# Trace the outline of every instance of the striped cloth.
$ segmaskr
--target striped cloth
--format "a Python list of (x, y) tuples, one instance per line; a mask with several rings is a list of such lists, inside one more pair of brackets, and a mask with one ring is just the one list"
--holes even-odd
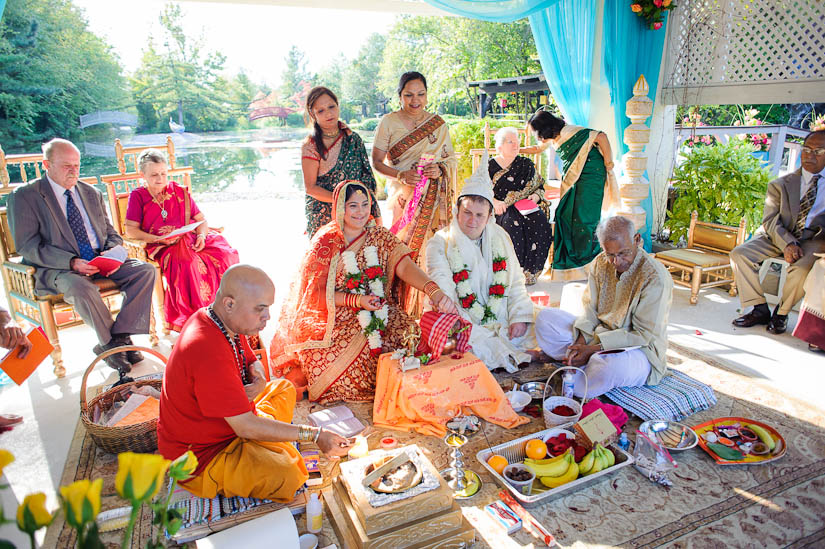
[(270, 501), (253, 498), (232, 497), (228, 498), (220, 495), (211, 499), (201, 498), (193, 495), (181, 487), (177, 487), (169, 507), (180, 510), (182, 514), (182, 528), (187, 528), (197, 525), (212, 522), (231, 515), (244, 512), (264, 504), (270, 503)]
[(679, 421), (698, 412), (705, 410), (715, 405), (717, 401), (712, 388), (700, 382), (677, 370), (670, 369), (668, 375), (664, 377), (658, 385), (652, 386), (622, 387), (613, 389), (605, 394), (607, 398), (644, 420), (662, 419), (675, 421)]
[(429, 311), (422, 314), (420, 321), (421, 337), (417, 353), (427, 353), (431, 355), (430, 362), (434, 362), (439, 359), (448, 340), (450, 331), (458, 322), (461, 328), (466, 328), (456, 336), (456, 351), (463, 354), (469, 350), (469, 342), (472, 324), (456, 314), (440, 313), (433, 311)]

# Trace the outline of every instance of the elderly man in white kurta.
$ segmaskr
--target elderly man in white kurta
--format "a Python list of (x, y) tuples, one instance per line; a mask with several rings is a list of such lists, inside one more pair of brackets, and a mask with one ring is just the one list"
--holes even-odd
[(504, 368), (511, 373), (517, 371), (519, 364), (531, 361), (531, 356), (524, 351), (535, 348), (534, 323), (534, 307), (525, 287), (525, 279), (509, 236), (505, 230), (496, 224), (493, 212), (493, 194), (485, 158), (477, 172), (466, 181), (458, 199), (452, 222), (448, 227), (437, 232), (428, 242), (426, 249), (427, 271), (443, 292), (458, 304), (459, 314), (473, 324), (470, 339), (471, 350), (489, 369)]
[[(583, 368), (588, 382), (586, 398), (596, 397), (616, 387), (658, 384), (666, 373), (667, 327), (672, 297), (673, 280), (662, 264), (638, 247), (641, 239), (632, 222), (625, 217), (612, 217), (601, 221), (596, 232), (603, 251), (595, 258), (583, 299), (584, 313), (578, 317), (559, 309), (547, 308), (538, 313), (536, 320), (536, 338), (542, 351), (554, 359)], [(574, 376), (574, 395), (584, 396), (584, 379), (579, 371)]]

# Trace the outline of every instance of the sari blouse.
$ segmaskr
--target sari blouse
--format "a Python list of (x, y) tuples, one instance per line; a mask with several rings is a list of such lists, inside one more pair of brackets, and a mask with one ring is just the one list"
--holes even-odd
[(404, 124), (401, 115), (397, 111), (389, 113), (382, 118), (377, 128), (373, 144), (375, 148), (387, 152), (389, 160), (396, 169), (405, 170), (413, 168), (417, 165), (422, 155), (429, 154), (434, 156), (433, 162), (444, 165), (447, 169), (448, 177), (457, 165), (457, 160), (450, 137), (449, 128), (445, 121), (438, 115), (431, 115), (413, 130), (408, 129)]
[[(146, 187), (139, 187), (130, 192), (126, 213), (126, 220), (139, 223), (141, 231), (156, 235), (162, 235), (187, 225), (200, 211), (187, 189), (173, 181), (169, 181), (165, 190), (167, 197), (162, 203), (167, 213), (167, 218), (163, 219), (161, 206), (156, 203)], [(186, 220), (186, 206), (187, 194), (190, 210), (188, 218)]]
[[(376, 190), (376, 183), (363, 141), (358, 135), (339, 122), (340, 135), (327, 151), (325, 159), (319, 153), (314, 139), (310, 134), (301, 147), (301, 158), (319, 162), (319, 169), (316, 181), (316, 186), (332, 192), (340, 182), (347, 180), (358, 180), (374, 194)], [(324, 225), (330, 222), (332, 217), (331, 204), (316, 199), (307, 194), (305, 198), (305, 210), (307, 221), (307, 233), (310, 238)], [(373, 200), (372, 214), (376, 219), (380, 217), (380, 211), (377, 202)]]

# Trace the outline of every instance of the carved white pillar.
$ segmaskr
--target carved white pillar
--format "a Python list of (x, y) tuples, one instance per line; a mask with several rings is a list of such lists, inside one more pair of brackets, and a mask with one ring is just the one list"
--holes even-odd
[(633, 220), (637, 230), (644, 229), (646, 222), (646, 213), (641, 203), (649, 194), (649, 180), (643, 176), (647, 166), (647, 156), (644, 150), (650, 138), (650, 128), (644, 123), (653, 111), (653, 102), (648, 98), (649, 86), (642, 74), (635, 84), (633, 90), (633, 96), (626, 104), (626, 115), (631, 119), (631, 124), (624, 131), (624, 142), (630, 151), (623, 156), (624, 172), (619, 184), (622, 207), (620, 214)]

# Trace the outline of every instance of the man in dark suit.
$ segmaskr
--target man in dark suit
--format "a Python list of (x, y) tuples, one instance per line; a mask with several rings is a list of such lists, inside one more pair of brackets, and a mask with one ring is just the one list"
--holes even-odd
[[(810, 133), (802, 144), (801, 169), (769, 182), (762, 224), (751, 239), (733, 250), (730, 257), (735, 279), (743, 309), (753, 305), (752, 310), (732, 322), (739, 327), (749, 327), (759, 324), (767, 325), (767, 331), (779, 335), (787, 330), (787, 316), (790, 310), (804, 295), (803, 283), (817, 257), (813, 254), (825, 252), (825, 132), (821, 130)], [(783, 257), (789, 264), (787, 274), (778, 305), (772, 315), (768, 307), (758, 277), (760, 265), (767, 258)]]
[[(99, 276), (97, 267), (89, 264), (90, 260), (104, 252), (122, 244), (122, 239), (115, 231), (106, 213), (102, 195), (90, 185), (78, 181), (80, 165), (80, 152), (69, 140), (55, 139), (43, 145), (45, 176), (16, 190), (8, 199), (9, 223), (16, 247), (24, 263), (37, 267), (35, 291), (40, 295), (62, 294), (86, 323), (94, 328), (99, 342), (93, 349), (98, 355), (114, 347), (131, 344), (130, 335), (148, 333), (151, 302), (154, 280), (154, 270), (149, 264), (128, 258), (109, 278), (117, 283), (124, 296), (121, 310), (114, 321), (93, 280)], [(105, 361), (123, 375), (131, 370), (131, 365), (143, 359), (141, 353), (134, 351), (112, 355)]]

